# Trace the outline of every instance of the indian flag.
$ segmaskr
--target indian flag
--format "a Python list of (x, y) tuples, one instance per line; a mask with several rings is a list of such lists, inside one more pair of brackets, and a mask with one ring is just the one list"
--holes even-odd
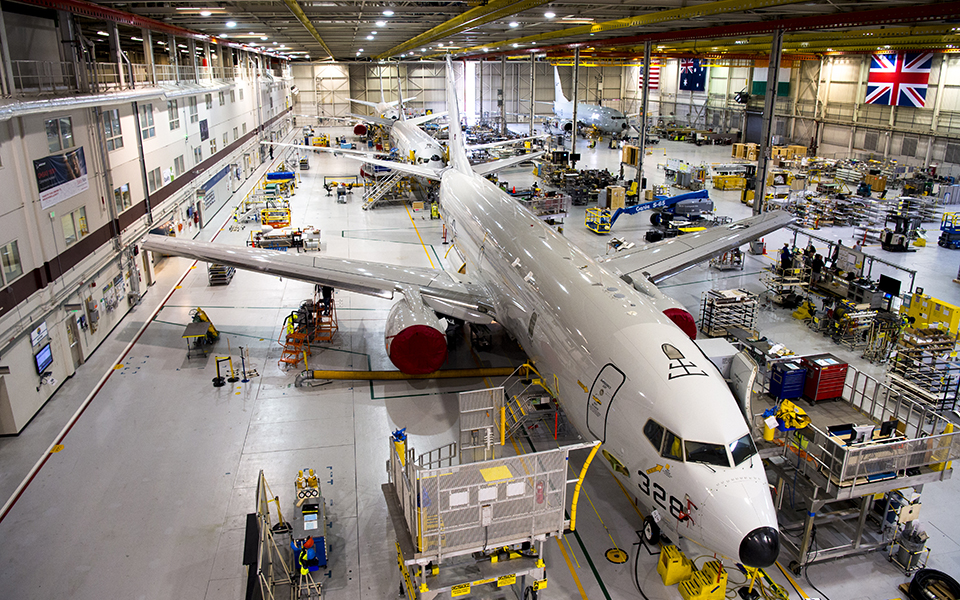
[[(766, 92), (768, 72), (769, 65), (768, 61), (755, 61), (753, 72), (753, 81), (751, 94), (757, 96), (764, 96)], [(787, 61), (781, 61), (781, 66), (778, 73), (777, 97), (788, 97), (790, 93), (791, 64)]]

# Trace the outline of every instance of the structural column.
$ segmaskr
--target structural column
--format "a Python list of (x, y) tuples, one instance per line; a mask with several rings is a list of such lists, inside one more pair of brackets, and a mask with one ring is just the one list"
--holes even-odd
[(535, 53), (531, 53), (530, 58), (530, 100), (529, 123), (529, 135), (533, 136), (534, 132), (535, 106), (535, 72), (536, 68)]
[(500, 130), (501, 136), (506, 136), (507, 127), (506, 120), (505, 99), (504, 95), (505, 91), (506, 55), (501, 55), (500, 73), (500, 88), (498, 94), (498, 105), (500, 116), (501, 132)]
[(578, 103), (579, 73), (579, 63), (580, 51), (579, 46), (574, 49), (573, 79), (572, 102), (573, 103), (572, 118), (572, 132), (571, 155), (571, 166), (575, 168), (576, 160), (576, 150), (578, 130), (578, 119), (577, 107)]
[(762, 212), (765, 193), (768, 156), (775, 115), (779, 70), (783, 44), (783, 29), (775, 31), (771, 44), (770, 57), (769, 62), (760, 141), (758, 149), (758, 158), (753, 209), (753, 214), (758, 215)]
[(637, 166), (635, 183), (637, 184), (637, 201), (642, 202), (640, 192), (643, 179), (643, 164), (646, 153), (645, 151), (648, 114), (650, 70), (650, 66), (652, 50), (652, 42), (648, 40), (644, 43), (643, 74), (642, 78), (643, 86), (641, 90), (640, 122), (639, 131), (639, 161)]
[(152, 31), (145, 28), (141, 30), (143, 49), (146, 62), (147, 74), (149, 76), (151, 85), (156, 85), (157, 81), (155, 59), (152, 38)]

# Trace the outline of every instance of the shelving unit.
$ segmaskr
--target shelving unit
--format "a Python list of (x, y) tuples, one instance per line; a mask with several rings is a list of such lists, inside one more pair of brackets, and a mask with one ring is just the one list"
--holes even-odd
[(754, 334), (759, 307), (758, 296), (737, 288), (732, 290), (709, 290), (701, 295), (700, 332), (709, 337), (719, 337), (728, 335), (728, 327), (737, 327)]
[(892, 356), (888, 369), (888, 374), (891, 385), (909, 395), (914, 399), (942, 412), (954, 409), (960, 389), (960, 361), (951, 356), (956, 347), (956, 338), (946, 331), (932, 328), (920, 329), (911, 328), (904, 331), (897, 346), (896, 354)]
[(236, 268), (219, 264), (208, 263), (208, 279), (209, 285), (227, 285), (231, 282)]
[(771, 301), (779, 305), (783, 305), (789, 296), (795, 294), (801, 294), (809, 281), (809, 273), (807, 267), (801, 267), (789, 269), (781, 269), (775, 266), (769, 266), (761, 277), (761, 281), (766, 288), (765, 292)]

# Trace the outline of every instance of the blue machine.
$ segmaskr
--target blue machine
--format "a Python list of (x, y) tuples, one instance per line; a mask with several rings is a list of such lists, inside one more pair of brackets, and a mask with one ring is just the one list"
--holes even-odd
[(662, 220), (661, 213), (666, 213), (677, 216), (692, 217), (713, 211), (714, 206), (712, 200), (710, 200), (708, 190), (704, 189), (672, 196), (655, 196), (653, 200), (635, 205), (630, 207), (617, 209), (611, 219), (611, 228), (621, 214), (627, 214), (632, 215), (649, 210), (656, 210), (657, 214), (651, 216), (651, 222), (655, 225), (659, 225)]

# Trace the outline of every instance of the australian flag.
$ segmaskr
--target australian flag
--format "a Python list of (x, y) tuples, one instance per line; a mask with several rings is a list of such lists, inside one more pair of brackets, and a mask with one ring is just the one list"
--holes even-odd
[(680, 70), (679, 89), (682, 91), (704, 91), (706, 80), (706, 67), (701, 65), (700, 59), (681, 59)]
[(865, 102), (869, 104), (904, 106), (924, 108), (929, 76), (931, 72), (933, 53), (898, 53), (896, 54), (873, 54), (869, 74)]

